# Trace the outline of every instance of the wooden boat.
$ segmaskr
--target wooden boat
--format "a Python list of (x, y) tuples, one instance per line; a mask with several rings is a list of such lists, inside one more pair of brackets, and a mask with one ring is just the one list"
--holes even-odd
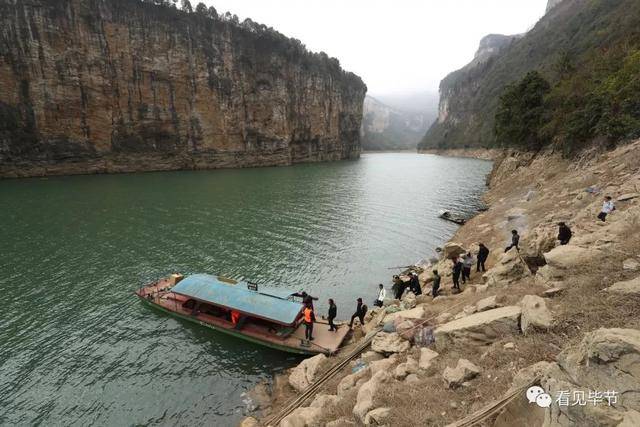
[(138, 289), (135, 293), (145, 304), (178, 317), (227, 334), (269, 347), (287, 352), (308, 355), (323, 353), (332, 354), (338, 350), (349, 331), (348, 325), (339, 325), (337, 331), (332, 332), (328, 331), (328, 325), (318, 318), (313, 331), (314, 341), (305, 340), (305, 327), (302, 323), (303, 304), (290, 296), (285, 298), (258, 291), (257, 285), (249, 282), (240, 282), (219, 276), (197, 274), (186, 277), (175, 274)]

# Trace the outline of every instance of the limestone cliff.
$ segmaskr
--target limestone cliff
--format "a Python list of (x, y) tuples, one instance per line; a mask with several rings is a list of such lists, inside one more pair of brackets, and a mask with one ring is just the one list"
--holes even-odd
[[(509, 39), (504, 36), (491, 36), (483, 40), (476, 56), (470, 64), (448, 75), (440, 84), (440, 103), (438, 120), (432, 125), (419, 145), (419, 149), (501, 148), (516, 147), (535, 150), (539, 145), (554, 144), (568, 152), (602, 141), (609, 143), (640, 136), (640, 115), (635, 107), (631, 108), (638, 95), (638, 88), (630, 86), (640, 66), (640, 62), (634, 60), (640, 45), (637, 29), (640, 24), (640, 3), (632, 0), (591, 1), (579, 0), (550, 0), (546, 15), (526, 34)], [(537, 72), (549, 85), (549, 95), (545, 97), (539, 110), (542, 118), (535, 129), (537, 144), (528, 144), (526, 137), (521, 140), (498, 141), (495, 132), (495, 118), (506, 90), (523, 81), (525, 76), (532, 71)]]
[(240, 24), (229, 19), (213, 18), (202, 13), (186, 13), (171, 7), (133, 0), (0, 0), (0, 177), (57, 174), (279, 165), (300, 162), (357, 158), (360, 151), (359, 131), (366, 88), (360, 78), (341, 69), (337, 60), (307, 51), (301, 43), (248, 20)]

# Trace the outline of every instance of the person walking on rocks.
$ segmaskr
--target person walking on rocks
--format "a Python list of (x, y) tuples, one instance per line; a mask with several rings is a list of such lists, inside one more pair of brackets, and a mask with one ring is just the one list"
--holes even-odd
[(561, 245), (565, 245), (568, 244), (572, 236), (572, 232), (570, 228), (563, 222), (561, 222), (557, 225), (559, 225), (559, 230), (558, 237), (557, 237), (560, 242)]
[(361, 325), (364, 325), (364, 318), (366, 314), (368, 307), (362, 302), (362, 298), (357, 298), (357, 307), (355, 312), (352, 316), (350, 321), (349, 328), (352, 329), (355, 318), (359, 318)]
[(417, 296), (422, 294), (421, 286), (419, 280), (417, 273), (413, 272), (410, 277), (410, 288), (413, 293)]
[(606, 196), (600, 213), (599, 212), (598, 219), (599, 219), (603, 222), (605, 222), (607, 215), (614, 211), (616, 209), (611, 197), (610, 196)]
[(512, 230), (511, 243), (510, 245), (505, 248), (505, 253), (509, 251), (510, 249), (514, 247), (518, 250), (519, 250), (519, 245), (518, 247), (520, 237), (517, 230)]
[(460, 258), (455, 258), (453, 261), (452, 275), (453, 283), (453, 289), (460, 291), (460, 276), (462, 272), (463, 267), (463, 263), (458, 259)]
[(307, 303), (303, 312), (303, 316), (304, 316), (303, 320), (305, 325), (305, 339), (308, 341), (314, 341), (313, 334), (313, 324), (316, 320), (315, 316), (314, 311), (310, 303)]
[(438, 294), (438, 290), (439, 292), (441, 278), (439, 275), (437, 270), (433, 270), (433, 275), (434, 275), (433, 279), (432, 288), (432, 297), (434, 298), (439, 295)]
[(464, 285), (468, 279), (470, 283), (470, 278), (471, 270), (474, 264), (474, 260), (472, 255), (470, 251), (467, 254), (463, 256), (463, 260), (462, 279)]
[(328, 302), (329, 303), (328, 316), (329, 331), (337, 331), (338, 328), (334, 325), (333, 320), (336, 318), (337, 314), (337, 307), (333, 299), (329, 299)]
[(393, 278), (393, 284), (394, 282), (392, 289), (394, 293), (394, 298), (398, 300), (400, 300), (406, 288), (406, 285), (404, 281), (397, 275), (396, 274)]
[(482, 268), (482, 272), (486, 272), (485, 263), (487, 259), (489, 254), (489, 250), (483, 243), (479, 243), (479, 250), (477, 256), (477, 265), (476, 272), (480, 272), (481, 270)]
[(383, 307), (384, 300), (386, 296), (386, 291), (384, 288), (383, 284), (379, 284), (379, 293), (377, 298), (374, 303), (375, 306), (379, 307)]

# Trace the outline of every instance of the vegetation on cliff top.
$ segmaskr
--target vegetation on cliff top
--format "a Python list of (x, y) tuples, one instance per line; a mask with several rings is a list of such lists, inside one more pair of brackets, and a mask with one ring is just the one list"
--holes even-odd
[[(447, 119), (432, 126), (420, 144), (420, 148), (513, 147), (535, 149), (553, 143), (568, 154), (576, 151), (594, 142), (607, 145), (619, 140), (634, 138), (640, 135), (640, 3), (633, 0), (616, 0), (598, 1), (566, 0), (540, 21), (524, 38), (514, 41), (498, 55), (477, 66), (460, 70), (449, 75), (441, 82), (441, 95), (448, 101)], [(537, 84), (531, 85), (531, 71), (537, 71)], [(549, 90), (540, 94), (544, 81), (548, 82)], [(524, 108), (529, 101), (533, 101), (532, 110)], [(527, 132), (524, 125), (534, 125)]]

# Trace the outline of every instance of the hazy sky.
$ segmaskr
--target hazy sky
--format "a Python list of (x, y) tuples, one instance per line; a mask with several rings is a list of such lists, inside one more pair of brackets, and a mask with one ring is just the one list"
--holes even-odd
[[(436, 90), (440, 80), (450, 72), (463, 66), (472, 59), (481, 38), (489, 33), (513, 34), (527, 31), (543, 14), (548, 0), (277, 0), (204, 0), (208, 5), (212, 5), (221, 13), (229, 11), (238, 15), (241, 20), (247, 17), (274, 28), (287, 36), (300, 39), (311, 51), (323, 51), (339, 60), (344, 68), (361, 76), (368, 86), (370, 94), (400, 93), (428, 89)], [(194, 7), (198, 0), (191, 0)]]

